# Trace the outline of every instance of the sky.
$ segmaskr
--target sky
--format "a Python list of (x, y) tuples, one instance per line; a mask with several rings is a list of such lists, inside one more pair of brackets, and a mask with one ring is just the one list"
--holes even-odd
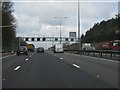
[[(26, 36), (37, 37), (59, 37), (60, 35), (60, 19), (53, 17), (62, 17), (61, 22), (61, 33), (62, 37), (69, 37), (69, 32), (78, 32), (78, 4), (77, 0), (12, 0), (14, 3), (14, 7), (13, 5), (14, 10), (13, 15), (15, 16), (17, 25), (16, 32), (17, 36), (21, 36), (22, 37)], [(105, 21), (115, 17), (115, 16), (118, 12), (118, 1), (120, 0), (109, 0), (103, 1), (99, 0), (78, 0), (80, 1), (79, 6), (80, 4), (79, 10), (80, 8), (80, 35), (86, 33), (86, 31), (93, 27), (95, 23), (105, 20)], [(27, 42), (30, 43), (34, 43), (36, 47), (41, 46), (42, 46), (45, 48), (47, 48), (51, 46), (52, 44), (52, 42), (46, 42), (42, 43), (36, 42)], [(66, 18), (63, 17), (68, 17)]]

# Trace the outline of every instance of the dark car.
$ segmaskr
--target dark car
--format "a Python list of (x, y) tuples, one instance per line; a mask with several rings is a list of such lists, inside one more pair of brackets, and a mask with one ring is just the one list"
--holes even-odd
[(17, 51), (17, 55), (24, 54), (28, 55), (28, 50), (26, 46), (19, 46), (18, 50)]
[(44, 53), (44, 48), (42, 47), (38, 47), (37, 50), (37, 52), (39, 52), (42, 53), (40, 52)]

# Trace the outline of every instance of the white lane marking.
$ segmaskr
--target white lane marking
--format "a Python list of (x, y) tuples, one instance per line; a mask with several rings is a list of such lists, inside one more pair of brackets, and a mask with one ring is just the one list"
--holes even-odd
[(97, 78), (101, 77), (99, 76), (101, 75), (97, 75)]
[(78, 54), (68, 53), (64, 53), (70, 55), (81, 56)]
[(14, 69), (16, 71), (22, 66), (18, 66)]
[(106, 61), (113, 62), (120, 63), (120, 61), (116, 61), (107, 59), (101, 58), (97, 57), (99, 58), (90, 56), (80, 55), (74, 54), (64, 53), (66, 54), (78, 56), (89, 57), (90, 58), (97, 59), (98, 61), (98, 59)]
[(73, 64), (74, 67), (79, 68), (81, 67), (75, 64)]
[(113, 62), (120, 63), (119, 61), (116, 61), (107, 59), (94, 57), (86, 56), (82, 55), (82, 56), (91, 58), (95, 59), (99, 59), (105, 61)]
[(7, 79), (4, 78), (3, 80), (5, 81)]
[(36, 53), (35, 52), (30, 55), (32, 56)]
[(26, 62), (28, 59), (29, 58), (26, 58)]
[(36, 52), (32, 53), (29, 57), (31, 58), (35, 53)]
[(34, 51), (33, 56), (35, 53)]
[(0, 59), (6, 58), (11, 56), (15, 56), (17, 54), (13, 55), (10, 55), (2, 57)]
[(62, 60), (63, 60), (63, 58), (59, 58)]
[(0, 59), (10, 57), (12, 55), (8, 55), (8, 56), (1, 57)]
[(30, 57), (31, 59), (31, 54)]

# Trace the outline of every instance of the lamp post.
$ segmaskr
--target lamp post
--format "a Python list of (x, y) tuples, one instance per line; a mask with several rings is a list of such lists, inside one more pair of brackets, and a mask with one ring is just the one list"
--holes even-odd
[(60, 19), (60, 45), (61, 43), (61, 19), (66, 18), (68, 17), (53, 17), (59, 19)]
[(80, 19), (79, 6), (79, 0), (78, 1), (78, 47), (79, 51), (81, 48), (81, 44), (80, 33)]

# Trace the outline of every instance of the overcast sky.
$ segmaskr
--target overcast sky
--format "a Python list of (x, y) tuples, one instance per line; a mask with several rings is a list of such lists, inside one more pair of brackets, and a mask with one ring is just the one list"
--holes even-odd
[[(60, 26), (60, 24), (59, 19), (53, 17), (68, 17), (66, 18), (62, 18), (62, 26), (61, 30), (62, 32), (62, 36), (67, 37), (69, 36), (69, 32), (77, 32), (77, 26), (78, 12), (78, 8), (77, 6), (78, 4), (76, 0), (56, 0), (58, 1), (52, 0), (11, 0), (14, 1), (14, 13), (13, 13), (16, 19), (17, 25), (17, 30), (16, 28), (17, 34), (17, 36), (56, 36), (56, 37), (59, 36)], [(101, 22), (102, 20), (106, 20), (110, 19), (115, 16), (118, 12), (118, 1), (120, 0), (109, 0), (104, 1), (90, 0), (80, 0), (80, 29), (81, 34), (86, 34), (84, 33), (92, 27), (93, 27), (94, 23)], [(47, 44), (42, 45), (48, 47)], [(36, 46), (39, 46), (37, 43)], [(48, 44), (50, 45), (49, 42)]]

